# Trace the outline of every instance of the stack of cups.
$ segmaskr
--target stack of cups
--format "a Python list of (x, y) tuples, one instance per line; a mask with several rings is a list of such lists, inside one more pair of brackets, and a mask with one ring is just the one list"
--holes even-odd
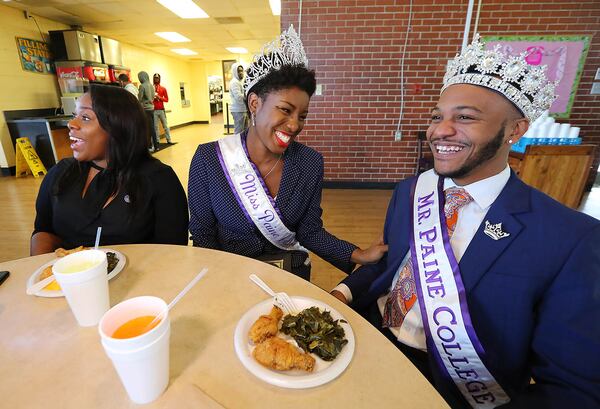
[(558, 144), (563, 145), (568, 143), (568, 137), (570, 130), (570, 124), (568, 123), (562, 123), (564, 124), (560, 124), (560, 126), (558, 138), (559, 139)]
[(549, 116), (549, 110), (546, 110), (542, 112), (542, 113), (532, 124), (532, 126), (538, 126), (542, 124)]
[(547, 144), (550, 145), (557, 145), (560, 131), (561, 124), (557, 123), (553, 123), (550, 127), (547, 140)]
[(542, 145), (546, 145), (550, 144), (551, 135), (555, 121), (553, 117), (546, 117), (540, 128), (538, 136), (538, 144)]
[(528, 131), (525, 136), (526, 140), (525, 145), (529, 145), (530, 144), (534, 145), (539, 143), (538, 140), (540, 138), (540, 134), (542, 130), (542, 127), (549, 115), (549, 111), (544, 111), (531, 125)]
[(575, 145), (579, 143), (579, 139), (578, 138), (580, 130), (580, 128), (578, 127), (571, 127), (569, 131), (568, 140), (569, 142), (567, 143)]
[(68, 255), (58, 260), (52, 267), (53, 273), (64, 294), (69, 305), (77, 321), (80, 326), (90, 326), (97, 325), (104, 313), (110, 308), (109, 297), (106, 253), (99, 250), (86, 250)]
[[(102, 318), (99, 325), (99, 330), (102, 344), (130, 398), (134, 403), (143, 404), (151, 402), (158, 398), (167, 387), (169, 380), (169, 355), (170, 323), (167, 304), (160, 298), (148, 296), (141, 296), (124, 301), (111, 308)], [(152, 317), (156, 317), (163, 311), (167, 311), (161, 321), (150, 330), (147, 326)], [(117, 337), (115, 333), (117, 329), (121, 329), (125, 323), (129, 328), (128, 334)], [(145, 324), (139, 319), (144, 317), (149, 317)]]
[(553, 124), (545, 120), (538, 128), (537, 131), (536, 140), (537, 144), (542, 145), (548, 144), (547, 143), (548, 137), (551, 125)]

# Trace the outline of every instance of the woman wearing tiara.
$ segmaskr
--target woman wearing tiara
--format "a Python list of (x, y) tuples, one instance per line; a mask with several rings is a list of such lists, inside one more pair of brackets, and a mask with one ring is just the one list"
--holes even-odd
[(304, 126), (310, 99), (316, 88), (315, 72), (307, 68), (308, 63), (300, 39), (291, 26), (276, 42), (268, 43), (248, 68), (244, 85), (245, 96), (250, 118), (249, 130), (198, 147), (191, 164), (189, 182), (190, 230), (194, 246), (218, 249), (271, 262), (308, 280), (310, 276), (308, 249), (348, 274), (355, 265), (377, 262), (388, 248), (379, 242), (365, 250), (335, 237), (323, 228), (320, 203), (323, 174), (323, 157), (314, 150), (295, 141)]

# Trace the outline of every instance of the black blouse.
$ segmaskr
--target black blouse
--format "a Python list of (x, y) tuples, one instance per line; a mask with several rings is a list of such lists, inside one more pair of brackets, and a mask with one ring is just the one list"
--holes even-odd
[[(131, 210), (132, 204), (128, 192), (121, 192), (103, 209), (108, 197), (106, 171), (102, 171), (93, 178), (84, 197), (82, 193), (90, 167), (89, 163), (78, 163), (73, 157), (61, 161), (49, 170), (42, 183), (36, 202), (35, 232), (46, 232), (54, 234), (62, 240), (62, 247), (71, 248), (81, 245), (93, 247), (98, 226), (102, 226), (101, 245), (141, 243), (155, 243), (187, 245), (188, 215), (186, 195), (180, 182), (172, 168), (155, 159), (150, 159), (141, 166), (138, 173), (142, 195), (137, 200), (135, 211)], [(58, 185), (62, 177), (69, 171), (75, 171), (77, 176), (72, 183), (58, 189)]]

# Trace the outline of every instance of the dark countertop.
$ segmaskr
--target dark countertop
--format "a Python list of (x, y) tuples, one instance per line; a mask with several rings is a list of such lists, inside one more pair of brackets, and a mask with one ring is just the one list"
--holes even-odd
[(54, 123), (65, 122), (65, 127), (67, 122), (73, 117), (70, 115), (58, 115), (60, 116), (37, 117), (26, 117), (15, 119), (10, 119), (5, 121), (8, 123), (17, 123), (38, 122), (52, 122)]

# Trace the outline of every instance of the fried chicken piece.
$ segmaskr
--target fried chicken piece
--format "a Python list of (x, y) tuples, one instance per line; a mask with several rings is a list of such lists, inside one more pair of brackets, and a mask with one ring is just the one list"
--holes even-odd
[[(55, 255), (60, 258), (70, 254), (71, 254), (87, 249), (83, 246), (80, 246), (70, 250), (66, 250), (63, 248), (59, 248), (55, 250)], [(37, 279), (38, 282), (52, 275), (53, 276), (52, 265), (45, 268), (40, 274)], [(55, 280), (50, 283), (43, 289), (48, 290), (57, 290), (55, 291), (61, 290), (60, 286)]]
[(63, 248), (59, 248), (55, 250), (55, 255), (58, 257), (63, 257), (67, 255), (75, 253), (87, 249), (83, 246), (79, 246), (70, 250), (66, 250)]
[(52, 275), (53, 275), (52, 266), (52, 265), (48, 266), (47, 266), (38, 277), (37, 281), (40, 281)]
[(268, 368), (284, 371), (284, 370), (299, 369), (312, 372), (315, 364), (315, 360), (311, 355), (301, 352), (293, 345), (278, 337), (271, 337), (257, 345), (253, 352), (253, 356), (259, 363)]
[[(53, 265), (46, 267), (38, 277), (37, 281), (39, 282), (40, 281), (52, 275), (53, 275), (52, 266)], [(56, 291), (60, 291), (61, 287), (60, 286), (56, 280), (52, 280), (45, 288), (44, 286), (44, 290)]]
[(278, 331), (279, 322), (283, 314), (282, 310), (274, 305), (269, 315), (261, 315), (258, 319), (251, 327), (249, 333), (249, 337), (254, 344), (258, 344), (268, 338), (276, 335)]

